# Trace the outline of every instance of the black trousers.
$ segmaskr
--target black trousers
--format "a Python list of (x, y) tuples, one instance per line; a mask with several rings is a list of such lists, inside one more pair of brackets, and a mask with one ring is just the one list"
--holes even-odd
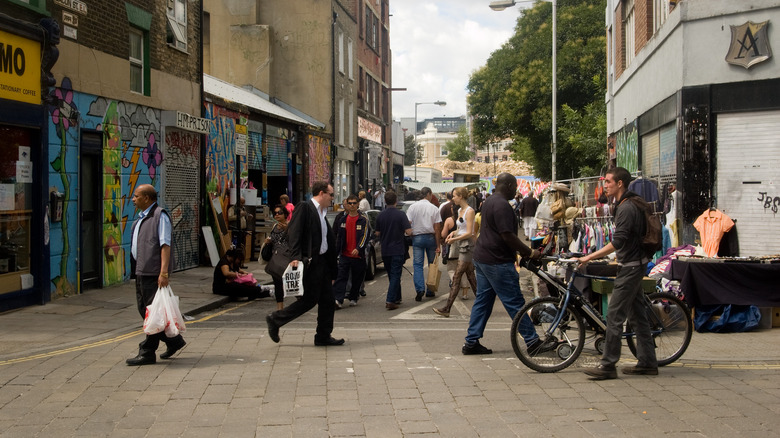
[[(158, 289), (157, 276), (136, 276), (136, 290), (137, 304), (140, 315), (145, 319), (146, 311), (146, 307), (152, 303)], [(161, 341), (169, 347), (180, 347), (184, 342), (183, 337), (180, 335), (170, 338), (163, 332), (152, 335), (146, 335), (145, 339), (139, 344), (139, 356), (151, 357), (155, 355)]]
[(270, 316), (276, 325), (282, 326), (292, 321), (310, 310), (316, 305), (318, 309), (317, 326), (315, 339), (325, 341), (330, 338), (334, 323), (335, 301), (332, 284), (333, 273), (329, 270), (327, 259), (323, 256), (315, 256), (305, 268), (303, 278), (304, 292), (303, 297), (284, 309), (273, 312)]
[[(359, 299), (359, 293), (364, 280), (366, 268), (366, 262), (365, 258), (354, 258), (341, 255), (338, 261), (338, 272), (334, 286), (335, 299), (342, 302), (345, 298), (356, 301)], [(351, 283), (349, 293), (346, 291), (348, 279), (351, 279)]]

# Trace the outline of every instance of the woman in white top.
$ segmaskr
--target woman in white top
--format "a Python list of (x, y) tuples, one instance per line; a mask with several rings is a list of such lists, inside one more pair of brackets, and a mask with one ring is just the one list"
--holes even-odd
[(475, 220), (475, 213), (474, 209), (470, 207), (467, 201), (468, 195), (468, 191), (464, 186), (454, 189), (452, 202), (460, 207), (456, 224), (456, 229), (447, 236), (446, 241), (449, 245), (457, 245), (459, 248), (458, 264), (454, 275), (448, 300), (446, 305), (439, 309), (433, 307), (433, 311), (441, 316), (448, 317), (452, 306), (461, 288), (460, 284), (462, 276), (465, 274), (475, 294), (477, 289), (472, 256), (475, 240), (474, 226)]

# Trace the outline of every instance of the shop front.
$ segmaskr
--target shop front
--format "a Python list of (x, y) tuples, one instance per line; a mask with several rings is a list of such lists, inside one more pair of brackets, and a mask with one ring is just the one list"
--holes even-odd
[(43, 304), (50, 301), (48, 263), (50, 235), (48, 229), (52, 219), (56, 219), (61, 212), (62, 205), (57, 197), (49, 199), (47, 192), (47, 182), (44, 164), (48, 161), (46, 122), (47, 118), (47, 105), (51, 100), (49, 85), (51, 78), (50, 70), (56, 57), (52, 58), (59, 38), (58, 28), (52, 20), (46, 18), (37, 24), (17, 20), (0, 14), (0, 46), (3, 57), (0, 67), (0, 311), (36, 304)]

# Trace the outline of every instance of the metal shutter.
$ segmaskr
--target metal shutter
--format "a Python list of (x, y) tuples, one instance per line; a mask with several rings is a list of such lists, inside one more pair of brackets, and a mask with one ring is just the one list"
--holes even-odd
[(780, 253), (780, 180), (780, 111), (764, 111), (745, 113), (723, 114), (717, 115), (717, 190), (718, 208), (732, 218), (737, 220), (737, 229), (741, 256), (752, 256), (772, 255)]

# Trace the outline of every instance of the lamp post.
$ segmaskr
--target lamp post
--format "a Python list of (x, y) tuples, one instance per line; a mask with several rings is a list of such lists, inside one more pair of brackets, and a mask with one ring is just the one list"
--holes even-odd
[(431, 104), (441, 106), (446, 106), (447, 103), (444, 101), (436, 101), (434, 102), (423, 102), (415, 103), (415, 111), (414, 124), (415, 122), (414, 130), (415, 128), (414, 137), (414, 150), (415, 154), (414, 169), (414, 178), (417, 182), (417, 166), (418, 152), (417, 133), (418, 129), (417, 128), (417, 106), (425, 104)]
[[(552, 183), (556, 181), (557, 136), (557, 52), (556, 48), (557, 32), (557, 0), (540, 0), (552, 3), (552, 129), (551, 162), (552, 166), (551, 171)], [(502, 11), (509, 7), (515, 6), (518, 2), (514, 0), (501, 0), (490, 2), (490, 8), (497, 11)]]

